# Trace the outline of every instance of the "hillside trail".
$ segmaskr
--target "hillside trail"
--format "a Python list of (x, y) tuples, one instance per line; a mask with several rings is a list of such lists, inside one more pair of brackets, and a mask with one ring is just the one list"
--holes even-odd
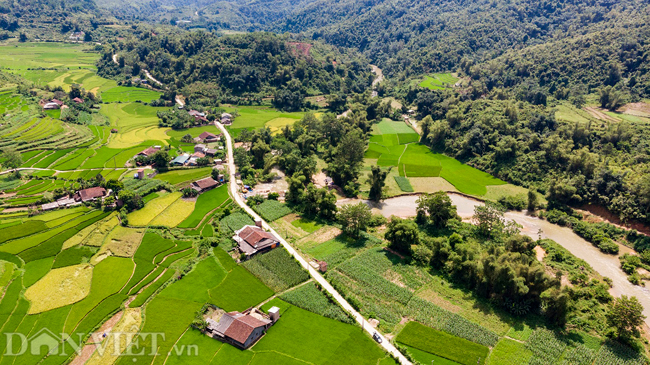
[(378, 97), (378, 92), (376, 91), (377, 85), (381, 83), (384, 79), (383, 70), (377, 66), (375, 65), (370, 65), (371, 69), (371, 73), (372, 71), (376, 76), (371, 85), (372, 89), (372, 97)]
[(372, 337), (375, 333), (381, 340), (380, 345), (389, 353), (397, 358), (402, 365), (411, 365), (410, 361), (382, 334), (369, 325), (367, 320), (348, 303), (343, 297), (318, 271), (314, 269), (302, 255), (298, 252), (261, 217), (251, 208), (247, 205), (242, 197), (239, 193), (235, 175), (236, 169), (234, 162), (233, 144), (232, 139), (227, 129), (220, 123), (215, 120), (215, 125), (220, 129), (226, 138), (228, 153), (228, 168), (230, 176), (229, 189), (231, 195), (237, 204), (253, 218), (262, 222), (262, 227), (273, 234), (279, 239), (282, 246), (287, 250), (321, 287), (329, 293), (339, 304), (346, 312), (350, 313), (361, 327), (365, 331)]
[[(620, 262), (618, 256), (603, 253), (596, 247), (573, 232), (570, 228), (558, 226), (547, 221), (530, 215), (525, 212), (510, 211), (505, 213), (505, 218), (515, 222), (522, 226), (521, 232), (535, 240), (541, 237), (550, 239), (561, 245), (575, 256), (585, 261), (597, 272), (602, 276), (611, 278), (613, 283), (610, 293), (617, 297), (624, 295), (637, 297), (644, 307), (645, 323), (650, 325), (650, 290), (641, 286), (634, 285), (628, 281), (627, 276), (620, 268)], [(418, 194), (413, 194), (386, 199), (378, 204), (366, 200), (348, 199), (337, 202), (337, 205), (353, 204), (362, 201), (375, 211), (387, 217), (394, 215), (403, 218), (408, 218), (416, 216)], [(485, 205), (482, 201), (452, 192), (447, 192), (453, 203), (457, 208), (457, 213), (464, 221), (471, 221), (475, 207)], [(619, 245), (620, 255), (632, 252), (631, 248)]]

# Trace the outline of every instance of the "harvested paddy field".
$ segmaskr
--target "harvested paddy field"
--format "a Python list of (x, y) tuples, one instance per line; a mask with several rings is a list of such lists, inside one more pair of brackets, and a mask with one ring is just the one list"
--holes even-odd
[(146, 204), (144, 208), (128, 214), (129, 223), (134, 226), (139, 226), (141, 227), (146, 226), (154, 219), (163, 212), (171, 205), (183, 195), (179, 192), (175, 192), (164, 195), (153, 200)]
[(93, 267), (85, 264), (51, 270), (41, 279), (31, 286), (25, 292), (25, 298), (31, 302), (29, 313), (32, 314), (44, 312), (80, 301), (89, 294), (93, 275)]

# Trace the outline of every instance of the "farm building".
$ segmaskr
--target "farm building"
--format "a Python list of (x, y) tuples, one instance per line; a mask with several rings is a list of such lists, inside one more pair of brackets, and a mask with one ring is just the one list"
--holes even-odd
[(204, 132), (199, 135), (200, 140), (205, 143), (211, 143), (215, 142), (220, 141), (221, 137), (221, 135), (216, 135), (212, 133), (208, 132)]
[(69, 37), (70, 40), (80, 41), (84, 39), (85, 35), (85, 32), (73, 32)]
[(196, 110), (191, 110), (190, 109), (189, 114), (195, 118), (195, 120), (202, 122), (208, 122), (208, 120), (206, 118), (206, 114), (198, 111)]
[(199, 152), (204, 153), (204, 151), (208, 148), (203, 144), (198, 144), (194, 146), (194, 152)]
[(78, 202), (80, 201), (82, 202), (93, 201), (98, 198), (102, 198), (108, 195), (106, 189), (102, 187), (95, 187), (91, 188), (78, 191), (74, 196), (74, 200)]
[(52, 102), (49, 102), (43, 105), (43, 107), (44, 110), (55, 110), (60, 108), (61, 107), (57, 104)]
[(214, 188), (218, 186), (220, 184), (219, 183), (210, 177), (204, 179), (193, 182), (192, 181), (191, 187), (198, 192), (203, 192)]
[(238, 312), (232, 312), (224, 313), (221, 311), (215, 311), (206, 319), (207, 325), (205, 332), (211, 337), (233, 345), (241, 349), (247, 349), (259, 340), (265, 334), (267, 329), (271, 326), (278, 320), (279, 309), (276, 307), (272, 307), (267, 315), (255, 308), (250, 309), (242, 313)]
[(232, 125), (232, 115), (228, 113), (223, 113), (221, 116), (221, 123), (225, 125)]
[(279, 239), (269, 232), (264, 231), (261, 227), (248, 225), (235, 232), (233, 238), (238, 244), (239, 251), (249, 257), (261, 252), (265, 252), (278, 247), (280, 242)]
[(160, 151), (161, 147), (159, 146), (152, 146), (154, 147), (150, 147), (138, 153), (137, 156), (142, 156), (149, 157), (153, 156), (156, 152)]
[(189, 160), (190, 156), (189, 154), (185, 153), (185, 154), (178, 156), (171, 161), (170, 164), (170, 165), (175, 166), (183, 166)]

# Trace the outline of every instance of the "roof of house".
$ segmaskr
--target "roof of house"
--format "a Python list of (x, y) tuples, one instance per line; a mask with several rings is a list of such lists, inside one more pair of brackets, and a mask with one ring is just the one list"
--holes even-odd
[(197, 158), (201, 158), (205, 157), (205, 154), (200, 152), (194, 152), (192, 156)]
[(206, 155), (207, 154), (211, 154), (213, 155), (217, 153), (217, 150), (213, 148), (209, 148), (205, 150)]
[(144, 155), (148, 157), (152, 156), (153, 155), (161, 149), (159, 148), (154, 147), (150, 147), (144, 150), (139, 153), (140, 155)]
[(223, 118), (232, 118), (232, 115), (228, 113), (222, 113), (221, 116)]
[(195, 144), (195, 149), (206, 149), (206, 145), (202, 144), (197, 144), (196, 146)]
[(217, 138), (217, 135), (214, 134), (206, 131), (206, 132), (201, 133), (199, 136), (200, 139), (206, 139), (211, 138), (209, 139)]
[(214, 187), (218, 185), (218, 182), (213, 179), (210, 177), (204, 179), (193, 182), (192, 184), (202, 189), (206, 189)]
[(263, 230), (263, 229), (256, 226), (249, 226), (244, 227), (236, 232), (235, 239), (239, 244), (240, 250), (248, 254), (253, 254), (258, 251), (273, 245), (280, 241), (272, 234)]
[[(244, 344), (251, 334), (255, 329), (260, 327), (264, 327), (267, 323), (261, 321), (249, 315), (242, 315), (236, 317), (228, 327), (225, 332), (225, 336), (226, 336), (242, 344)], [(227, 316), (225, 314), (222, 319)]]
[(204, 117), (205, 115), (205, 113), (200, 112), (196, 110), (191, 110), (188, 112), (191, 116), (198, 117)]
[(185, 154), (178, 156), (171, 161), (170, 164), (176, 164), (174, 163), (184, 164), (190, 157), (190, 155), (188, 154)]
[(84, 101), (84, 100), (78, 97), (77, 97), (73, 99), (74, 102), (79, 103), (83, 103)]
[(92, 188), (86, 189), (78, 191), (79, 196), (83, 202), (84, 201), (85, 201), (104, 196), (106, 193), (106, 189), (102, 187), (94, 187)]
[(64, 104), (62, 101), (56, 99), (52, 99), (51, 102), (54, 103), (55, 103), (60, 106)]

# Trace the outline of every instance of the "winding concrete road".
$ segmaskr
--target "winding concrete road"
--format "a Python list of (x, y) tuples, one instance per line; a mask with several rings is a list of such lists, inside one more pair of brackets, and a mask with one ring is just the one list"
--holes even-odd
[(361, 326), (367, 332), (372, 336), (376, 332), (380, 336), (382, 341), (380, 344), (384, 349), (397, 358), (402, 365), (409, 365), (412, 363), (402, 354), (381, 334), (368, 324), (367, 320), (350, 305), (319, 272), (309, 265), (307, 261), (263, 219), (253, 210), (247, 205), (239, 193), (235, 178), (236, 167), (234, 163), (233, 149), (233, 145), (231, 137), (225, 127), (219, 122), (214, 123), (222, 132), (226, 138), (228, 149), (228, 165), (230, 177), (230, 182), (229, 187), (231, 194), (239, 206), (247, 212), (251, 216), (262, 221), (263, 228), (269, 231), (279, 238), (281, 244), (300, 264), (303, 268), (307, 270), (312, 278), (319, 283), (321, 287), (331, 294), (334, 299), (349, 313), (350, 313)]

